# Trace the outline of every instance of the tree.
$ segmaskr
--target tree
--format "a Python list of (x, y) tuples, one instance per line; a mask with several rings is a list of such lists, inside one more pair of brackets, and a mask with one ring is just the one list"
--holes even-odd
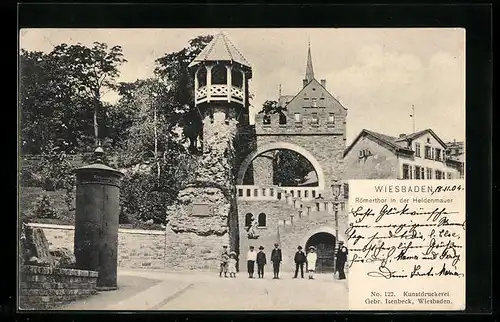
[(275, 183), (282, 186), (296, 186), (300, 183), (302, 183), (304, 179), (314, 168), (306, 158), (296, 152), (289, 150), (279, 150), (275, 152), (273, 161), (274, 167), (273, 175)]
[(163, 109), (163, 114), (172, 121), (171, 126), (179, 125), (184, 129), (183, 134), (186, 138), (190, 140), (190, 150), (193, 151), (196, 147), (196, 141), (202, 130), (202, 124), (200, 116), (194, 108), (194, 81), (193, 77), (188, 70), (188, 65), (205, 47), (213, 38), (213, 35), (205, 35), (189, 40), (188, 46), (177, 52), (167, 54), (157, 59), (156, 62), (155, 74), (163, 81), (166, 86), (165, 96), (161, 98)]
[(65, 75), (69, 86), (76, 90), (77, 94), (84, 99), (90, 99), (92, 104), (94, 135), (94, 142), (96, 146), (101, 144), (103, 137), (105, 119), (104, 106), (101, 99), (105, 89), (116, 89), (116, 79), (119, 75), (118, 67), (123, 63), (127, 61), (123, 55), (121, 46), (114, 46), (110, 48), (104, 43), (94, 42), (93, 47), (90, 48), (80, 44), (72, 45), (63, 44), (56, 46), (53, 51), (49, 54), (50, 58), (56, 62), (55, 67), (55, 72)]
[(277, 101), (273, 101), (267, 100), (263, 103), (262, 109), (257, 113), (261, 114), (265, 114), (266, 115), (280, 113), (286, 111), (286, 107), (281, 107)]

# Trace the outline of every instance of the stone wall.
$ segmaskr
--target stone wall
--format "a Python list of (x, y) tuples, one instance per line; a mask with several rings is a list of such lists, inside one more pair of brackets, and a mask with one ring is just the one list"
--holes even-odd
[[(125, 268), (156, 268), (160, 269), (165, 267), (165, 231), (155, 231), (128, 229), (119, 229), (118, 238), (118, 267)], [(43, 224), (29, 224), (33, 227), (42, 228), (51, 248), (63, 247), (73, 250), (74, 246), (74, 226)]]
[(66, 303), (72, 301), (86, 297), (96, 293), (96, 286), (98, 273), (93, 271), (32, 266), (24, 266), (21, 268), (20, 281), (20, 309), (28, 310), (33, 309), (37, 310), (53, 308)]
[[(297, 209), (283, 201), (239, 201), (240, 245), (240, 259), (244, 262), (246, 258), (246, 254), (250, 245), (252, 245), (257, 248), (261, 245), (265, 247), (265, 252), (269, 259), (275, 241), (279, 240), (283, 255), (282, 269), (288, 271), (294, 268), (293, 259), (297, 246), (301, 244), (304, 248), (306, 242), (314, 233), (322, 231), (331, 233), (335, 236), (335, 217), (332, 212), (322, 211), (313, 211), (308, 215), (305, 213), (299, 218)], [(257, 215), (262, 212), (266, 213), (266, 226), (258, 229), (259, 239), (248, 239), (244, 227), (246, 214), (251, 213)], [(344, 232), (348, 224), (347, 211), (339, 211), (338, 215), (339, 231), (339, 240), (345, 240), (345, 236)], [(290, 214), (294, 214), (293, 224), (290, 222)], [(240, 269), (246, 272), (246, 268), (240, 264)], [(272, 265), (268, 265), (267, 270), (272, 271)], [(287, 220), (284, 226), (283, 220)]]

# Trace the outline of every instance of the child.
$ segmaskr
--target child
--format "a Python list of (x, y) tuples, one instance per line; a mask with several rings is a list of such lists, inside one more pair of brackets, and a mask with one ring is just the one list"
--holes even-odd
[(309, 276), (309, 279), (314, 279), (314, 273), (317, 259), (317, 255), (315, 252), (315, 248), (316, 247), (312, 246), (309, 248), (309, 252), (307, 255), (307, 268)]
[(236, 276), (236, 252), (232, 251), (231, 250), (228, 262), (228, 267), (229, 277), (231, 278), (235, 278)]

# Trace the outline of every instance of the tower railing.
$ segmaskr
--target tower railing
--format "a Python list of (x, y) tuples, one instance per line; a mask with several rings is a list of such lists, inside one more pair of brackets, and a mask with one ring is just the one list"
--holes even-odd
[(207, 102), (216, 101), (233, 101), (244, 105), (244, 93), (243, 89), (235, 86), (231, 86), (226, 84), (211, 84), (211, 85), (200, 87), (196, 92), (196, 104)]

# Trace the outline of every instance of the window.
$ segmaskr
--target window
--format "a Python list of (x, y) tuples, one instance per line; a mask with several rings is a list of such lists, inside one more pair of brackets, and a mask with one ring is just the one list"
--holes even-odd
[(430, 168), (426, 168), (426, 179), (432, 179), (432, 169)]
[(262, 196), (266, 196), (266, 188), (262, 188)]
[(257, 197), (258, 195), (258, 189), (254, 189), (254, 197)]
[(300, 123), (301, 121), (300, 113), (295, 113), (295, 122)]
[(415, 156), (417, 157), (421, 157), (420, 145), (419, 143), (415, 143)]
[(272, 188), (270, 188), (270, 196), (273, 197), (274, 195), (274, 189)]
[(284, 125), (282, 124), (287, 124), (287, 119), (286, 115), (282, 112), (279, 112), (279, 124)]
[(312, 98), (311, 107), (317, 107), (317, 98)]
[(330, 124), (334, 124), (335, 122), (335, 117), (334, 113), (329, 113), (328, 122)]
[(200, 88), (204, 86), (206, 86), (207, 82), (207, 71), (205, 65), (198, 70), (197, 76), (198, 80), (198, 85)]
[(243, 189), (238, 189), (238, 196), (242, 197), (243, 195)]
[(425, 153), (424, 155), (425, 159), (432, 159), (432, 148), (429, 146), (425, 146), (425, 150), (424, 153)]
[(453, 173), (449, 172), (447, 174), (447, 179), (452, 179), (452, 174)]
[(441, 161), (441, 149), (437, 148), (435, 150), (435, 160), (437, 161)]
[(409, 165), (405, 164), (403, 164), (403, 179), (407, 180), (410, 179), (411, 179), (411, 167)]
[(252, 213), (247, 213), (245, 216), (245, 227), (250, 227), (252, 222), (252, 217), (253, 217)]
[(291, 197), (294, 197), (294, 191), (292, 190), (289, 192), (291, 193)]
[(212, 79), (212, 84), (227, 84), (227, 70), (226, 66), (221, 64), (217, 64), (211, 69)]
[(316, 191), (314, 190), (310, 193), (312, 193), (312, 198), (315, 198), (316, 196)]
[(247, 190), (247, 195), (246, 193), (247, 197), (251, 197), (251, 189), (247, 189), (246, 192)]
[(297, 192), (297, 197), (300, 198), (301, 196), (301, 192), (299, 189)]
[(243, 86), (243, 76), (240, 70), (239, 70), (235, 68), (231, 70), (231, 78), (232, 84), (230, 85), (240, 88), (244, 87)]
[(316, 113), (312, 113), (312, 124), (319, 124), (318, 114)]
[(435, 179), (442, 179), (443, 174), (440, 170), (436, 170), (435, 173)]
[(260, 213), (258, 216), (258, 227), (266, 227), (266, 214), (264, 213)]
[(307, 198), (308, 196), (308, 192), (306, 189), (304, 192), (304, 197)]
[(423, 174), (424, 176), (423, 170), (424, 170), (423, 168), (419, 166), (415, 166), (415, 179), (424, 179)]
[(364, 149), (359, 151), (359, 158), (367, 157), (371, 155), (372, 155), (372, 154), (370, 149)]

